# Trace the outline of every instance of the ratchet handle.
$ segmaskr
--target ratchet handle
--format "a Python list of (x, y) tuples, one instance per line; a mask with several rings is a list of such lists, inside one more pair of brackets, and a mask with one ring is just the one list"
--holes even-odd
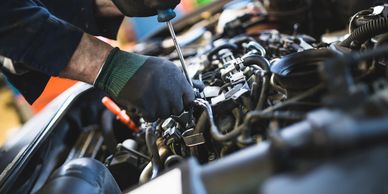
[(158, 12), (158, 19), (157, 17), (158, 22), (162, 23), (163, 22), (167, 22), (171, 20), (176, 17), (176, 14), (173, 9), (168, 9), (164, 10), (160, 10), (156, 11)]

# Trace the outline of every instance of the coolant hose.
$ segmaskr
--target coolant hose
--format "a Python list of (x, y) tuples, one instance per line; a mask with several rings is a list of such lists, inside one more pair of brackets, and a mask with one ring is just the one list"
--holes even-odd
[(353, 31), (350, 35), (350, 36), (340, 43), (340, 46), (349, 47), (353, 41), (357, 41), (359, 43), (363, 43), (369, 39), (376, 36), (380, 34), (386, 33), (388, 30), (388, 19), (386, 18), (382, 18), (374, 20), (373, 20), (361, 26)]

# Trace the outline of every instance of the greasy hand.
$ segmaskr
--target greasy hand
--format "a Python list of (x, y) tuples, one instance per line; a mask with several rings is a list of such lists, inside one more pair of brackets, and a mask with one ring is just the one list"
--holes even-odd
[(174, 9), (180, 2), (180, 0), (112, 0), (114, 3), (124, 15), (131, 17), (141, 17), (152, 16), (157, 14), (157, 10)]

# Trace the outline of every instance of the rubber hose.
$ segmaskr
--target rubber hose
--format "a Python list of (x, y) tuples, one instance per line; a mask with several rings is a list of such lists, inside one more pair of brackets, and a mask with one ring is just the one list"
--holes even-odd
[(211, 61), (213, 56), (215, 56), (220, 51), (224, 49), (227, 49), (231, 51), (236, 51), (239, 47), (237, 45), (229, 43), (226, 43), (224, 44), (214, 48), (210, 51), (209, 52), (208, 56), (207, 57), (209, 61)]
[(269, 63), (264, 57), (256, 55), (252, 55), (252, 56), (245, 57), (243, 62), (245, 66), (256, 65), (257, 65), (262, 68), (265, 72), (262, 83), (263, 83), (262, 86), (260, 95), (259, 100), (255, 108), (257, 110), (261, 110), (264, 106), (265, 101), (267, 98), (270, 81), (270, 77), (269, 74), (270, 70)]
[(250, 55), (248, 56), (243, 58), (243, 63), (245, 66), (256, 65), (257, 65), (263, 69), (264, 71), (269, 72), (270, 72), (269, 62), (263, 57), (259, 55)]
[(116, 148), (117, 142), (114, 135), (113, 126), (113, 122), (111, 122), (115, 120), (115, 115), (109, 111), (107, 110), (103, 112), (101, 120), (101, 127), (104, 139), (105, 144), (106, 143), (109, 153), (114, 153), (114, 151)]

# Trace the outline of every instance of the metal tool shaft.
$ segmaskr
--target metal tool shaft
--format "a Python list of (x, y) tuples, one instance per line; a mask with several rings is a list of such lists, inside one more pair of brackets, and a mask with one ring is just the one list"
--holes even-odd
[(177, 53), (180, 60), (183, 71), (187, 80), (190, 84), (192, 87), (193, 85), (192, 81), (188, 73), (187, 68), (185, 63), (185, 59), (184, 59), (182, 51), (177, 41), (176, 35), (172, 24), (170, 21), (167, 21), (166, 23), (170, 32), (172, 39), (176, 48)]

